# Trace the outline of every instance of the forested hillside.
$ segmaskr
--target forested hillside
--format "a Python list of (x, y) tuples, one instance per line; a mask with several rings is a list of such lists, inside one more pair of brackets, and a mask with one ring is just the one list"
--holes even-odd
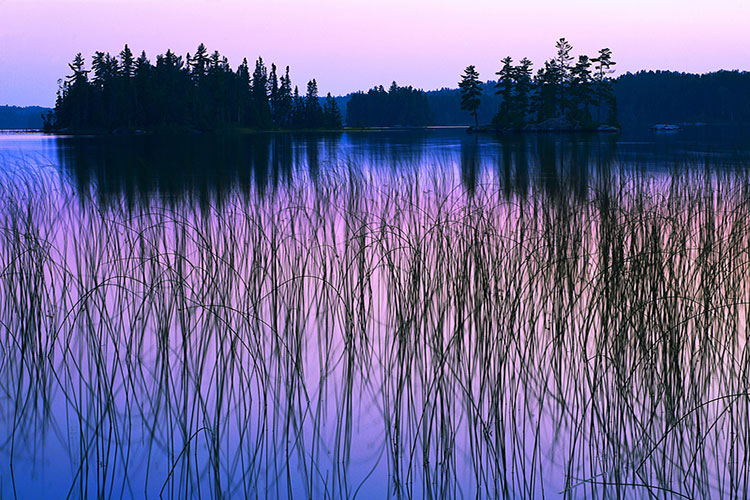
[(43, 125), (42, 115), (50, 111), (49, 109), (37, 106), (26, 107), (10, 106), (0, 106), (0, 129), (41, 129)]

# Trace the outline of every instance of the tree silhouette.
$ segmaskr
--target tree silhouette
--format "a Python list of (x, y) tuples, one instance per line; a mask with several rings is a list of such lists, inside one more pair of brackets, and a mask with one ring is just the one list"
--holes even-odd
[(496, 90), (496, 94), (502, 96), (502, 100), (498, 112), (493, 121), (495, 125), (504, 128), (509, 126), (512, 120), (511, 113), (511, 107), (513, 102), (516, 73), (512, 58), (508, 56), (501, 61), (503, 65), (500, 71), (496, 72), (499, 78), (495, 86)]
[(317, 83), (315, 78), (307, 83), (307, 89), (304, 101), (304, 115), (303, 126), (307, 128), (317, 128), (323, 125), (323, 111), (319, 101)]
[(121, 76), (126, 78), (130, 78), (134, 76), (135, 68), (135, 61), (134, 56), (132, 52), (126, 43), (124, 47), (120, 54), (120, 64)]
[(284, 76), (281, 77), (280, 82), (278, 101), (278, 108), (277, 117), (278, 121), (277, 125), (283, 128), (291, 126), (292, 122), (293, 98), (291, 84), (291, 79), (289, 73), (289, 66), (286, 66)]
[(78, 128), (83, 126), (88, 122), (89, 100), (89, 87), (88, 76), (89, 70), (85, 70), (85, 61), (80, 52), (74, 58), (73, 62), (68, 65), (73, 74), (68, 76), (58, 96), (56, 108), (59, 104), (60, 110), (60, 114), (63, 121), (67, 121), (74, 127)]
[[(524, 57), (518, 66), (513, 66), (511, 56), (502, 60), (503, 66), (497, 73), (496, 93), (502, 97), (497, 113), (493, 119), (495, 127), (501, 129), (520, 129), (526, 126), (530, 116), (538, 124), (554, 118), (553, 127), (565, 126), (580, 129), (592, 129), (603, 123), (600, 112), (606, 111), (607, 116), (606, 123), (613, 125), (617, 124), (616, 100), (609, 74), (614, 63), (609, 49), (602, 49), (597, 57), (592, 59), (582, 54), (573, 65), (572, 46), (565, 38), (560, 38), (555, 44), (557, 51), (554, 58), (545, 62), (532, 79), (532, 62)], [(468, 67), (460, 85), (462, 97), (469, 99), (468, 91), (463, 90), (469, 87)], [(592, 119), (592, 107), (597, 110), (597, 121)], [(462, 99), (461, 109), (467, 109)], [(591, 63), (596, 63), (593, 72)]]
[(261, 57), (259, 57), (256, 62), (255, 69), (252, 76), (252, 82), (251, 87), (252, 99), (254, 110), (254, 126), (261, 128), (268, 128), (271, 124), (271, 116), (270, 107), (268, 99), (268, 82), (267, 69)]
[(276, 65), (272, 64), (270, 77), (262, 58), (258, 58), (251, 74), (246, 58), (233, 72), (226, 57), (218, 51), (209, 52), (205, 44), (200, 44), (193, 55), (179, 56), (170, 50), (156, 57), (156, 63), (152, 64), (144, 51), (137, 59), (127, 44), (117, 57), (99, 50), (92, 58), (92, 70), (86, 69), (83, 56), (78, 53), (69, 66), (72, 73), (60, 81), (54, 113), (45, 117), (45, 128), (50, 129), (74, 131), (99, 131), (175, 129), (212, 129), (228, 127), (253, 127), (259, 129), (302, 127), (313, 128), (333, 128), (341, 126), (341, 114), (334, 100), (327, 101), (325, 111), (319, 102), (317, 80), (310, 80), (305, 98), (292, 95), (292, 85), (288, 66), (284, 75), (278, 78)]
[(591, 114), (589, 109), (592, 104), (592, 85), (591, 62), (588, 56), (584, 55), (580, 55), (577, 62), (571, 71), (570, 92), (570, 107), (568, 115), (573, 122), (579, 123), (586, 127), (593, 126)]
[(336, 129), (342, 127), (342, 118), (340, 110), (336, 102), (329, 91), (327, 94), (323, 109), (323, 118), (324, 126), (329, 129)]
[(572, 50), (572, 45), (564, 38), (560, 38), (556, 43), (557, 54), (554, 60), (555, 64), (555, 69), (557, 97), (558, 115), (565, 115), (570, 107), (569, 98), (568, 94), (573, 57), (569, 54)]
[(511, 107), (511, 125), (518, 128), (525, 126), (529, 112), (529, 104), (530, 94), (533, 88), (532, 71), (533, 64), (528, 58), (524, 57), (514, 69), (515, 97)]
[(480, 104), (482, 92), (481, 82), (479, 79), (479, 75), (474, 66), (470, 65), (465, 70), (461, 80), (458, 85), (461, 93), (461, 108), (474, 115), (475, 121), (475, 126), (478, 126), (477, 110)]
[(612, 73), (611, 67), (616, 64), (612, 59), (612, 51), (608, 48), (603, 48), (599, 52), (597, 57), (591, 59), (595, 69), (594, 75), (595, 85), (595, 94), (597, 102), (597, 112), (598, 120), (601, 124), (601, 115), (602, 107), (605, 106), (609, 117), (608, 121), (612, 124), (617, 124), (616, 111), (616, 102), (612, 85), (610, 76), (608, 75)]

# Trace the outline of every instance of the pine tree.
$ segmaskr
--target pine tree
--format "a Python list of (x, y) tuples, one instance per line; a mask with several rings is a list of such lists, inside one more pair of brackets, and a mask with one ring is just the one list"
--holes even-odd
[(120, 54), (120, 75), (126, 78), (130, 78), (134, 76), (135, 70), (135, 61), (134, 56), (132, 52), (126, 43), (124, 47)]
[(591, 68), (591, 62), (588, 56), (582, 54), (571, 71), (570, 104), (570, 109), (568, 115), (572, 122), (576, 123), (586, 128), (592, 127), (592, 120), (589, 108), (592, 100), (592, 91), (591, 87), (592, 81)]
[(595, 69), (594, 74), (595, 85), (594, 90), (597, 106), (597, 120), (599, 124), (603, 123), (601, 117), (602, 106), (606, 106), (608, 117), (607, 123), (613, 125), (617, 125), (616, 106), (616, 101), (610, 78), (608, 75), (612, 73), (611, 67), (616, 64), (612, 59), (612, 51), (608, 48), (603, 48), (599, 52), (597, 57), (591, 59)]
[(317, 82), (313, 79), (307, 83), (307, 90), (304, 102), (304, 114), (305, 112), (304, 126), (308, 128), (320, 128), (323, 124), (323, 112), (319, 102)]
[(511, 111), (511, 121), (514, 128), (522, 128), (526, 123), (529, 112), (529, 106), (530, 94), (533, 88), (532, 73), (532, 63), (529, 59), (524, 57), (514, 69), (515, 97)]
[(191, 75), (194, 80), (199, 82), (207, 73), (208, 63), (208, 52), (206, 47), (202, 42), (198, 47), (192, 59), (188, 53), (187, 61), (191, 69)]
[(475, 126), (478, 126), (478, 119), (477, 110), (480, 104), (482, 92), (481, 82), (479, 79), (479, 75), (474, 66), (470, 65), (465, 70), (461, 80), (458, 85), (461, 93), (461, 109), (467, 111), (473, 115), (475, 119)]
[(536, 91), (534, 95), (533, 106), (535, 110), (537, 122), (542, 122), (548, 119), (556, 116), (559, 108), (559, 93), (558, 88), (560, 79), (559, 74), (560, 72), (556, 60), (551, 60), (545, 62), (543, 67), (538, 70), (534, 80)]
[(500, 71), (496, 72), (499, 78), (495, 86), (496, 90), (495, 93), (502, 96), (502, 100), (498, 112), (493, 120), (496, 126), (502, 128), (506, 128), (510, 126), (512, 121), (511, 112), (515, 82), (516, 71), (512, 63), (513, 59), (509, 56), (500, 61), (504, 64)]
[(280, 92), (279, 81), (277, 75), (277, 69), (275, 64), (271, 64), (271, 71), (269, 77), (269, 96), (272, 120), (275, 126), (280, 126), (282, 119), (280, 115), (281, 108), (280, 103)]
[(135, 119), (135, 125), (144, 128), (149, 128), (153, 120), (151, 113), (153, 96), (152, 79), (152, 66), (145, 52), (143, 50), (135, 63), (134, 77), (135, 97), (134, 111)]
[(235, 111), (237, 123), (242, 126), (248, 125), (251, 119), (251, 113), (250, 104), (251, 98), (249, 65), (247, 59), (245, 57), (237, 70), (236, 75), (235, 100), (236, 98)]
[(73, 74), (68, 76), (68, 82), (72, 85), (76, 85), (85, 84), (89, 81), (87, 76), (89, 71), (84, 69), (85, 63), (84, 59), (81, 53), (77, 53), (74, 58), (73, 62), (68, 65), (71, 70)]
[(251, 90), (254, 109), (255, 109), (255, 125), (263, 128), (268, 128), (271, 124), (271, 113), (268, 98), (268, 82), (267, 69), (261, 56), (256, 61), (255, 69), (252, 76)]
[(292, 104), (290, 116), (290, 126), (296, 128), (302, 127), (304, 122), (305, 109), (303, 100), (301, 97), (297, 86), (295, 85), (292, 100)]
[(61, 121), (64, 125), (68, 125), (75, 129), (79, 129), (83, 126), (87, 125), (89, 101), (88, 75), (89, 71), (84, 69), (85, 63), (82, 53), (78, 53), (69, 67), (73, 73), (68, 76), (61, 93), (61, 104), (60, 109)]
[(119, 69), (117, 60), (107, 53), (97, 51), (92, 59), (92, 69), (94, 73), (93, 84), (100, 88), (112, 83), (119, 74)]
[(569, 102), (568, 90), (573, 58), (570, 54), (572, 50), (572, 45), (564, 38), (560, 38), (556, 43), (557, 54), (554, 60), (555, 64), (557, 81), (556, 82), (558, 115), (564, 115), (569, 108)]
[(324, 126), (329, 129), (338, 129), (342, 127), (342, 118), (340, 110), (335, 100), (330, 93), (327, 93), (323, 111), (324, 117)]

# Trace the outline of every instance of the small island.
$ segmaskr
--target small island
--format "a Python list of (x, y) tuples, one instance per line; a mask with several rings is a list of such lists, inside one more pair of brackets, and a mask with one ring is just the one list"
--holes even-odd
[(580, 55), (576, 61), (571, 54), (573, 47), (564, 37), (556, 42), (557, 55), (549, 60), (532, 76), (532, 62), (527, 58), (521, 59), (518, 65), (514, 65), (511, 56), (504, 57), (495, 87), (495, 94), (501, 97), (500, 106), (491, 123), (479, 126), (477, 111), (484, 91), (475, 66), (471, 65), (466, 68), (459, 83), (461, 95), (461, 108), (473, 115), (475, 123), (468, 132), (504, 133), (509, 132), (618, 132), (617, 104), (610, 74), (615, 63), (610, 48), (602, 48), (596, 57)]

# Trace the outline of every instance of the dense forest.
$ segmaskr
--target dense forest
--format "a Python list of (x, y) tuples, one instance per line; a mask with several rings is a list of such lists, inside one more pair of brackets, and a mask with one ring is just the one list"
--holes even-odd
[(621, 124), (631, 127), (661, 123), (692, 123), (699, 122), (729, 124), (750, 124), (750, 72), (730, 71), (721, 71), (704, 74), (693, 74), (665, 71), (643, 71), (636, 73), (627, 73), (619, 77), (615, 85), (615, 93), (619, 104)]
[(45, 118), (45, 129), (71, 131), (102, 130), (215, 129), (244, 127), (256, 129), (333, 129), (341, 127), (342, 116), (330, 92), (324, 100), (319, 99), (316, 79), (309, 81), (304, 96), (292, 84), (288, 66), (281, 75), (273, 63), (269, 71), (260, 57), (252, 71), (245, 58), (236, 71), (232, 70), (226, 58), (217, 51), (210, 53), (202, 43), (193, 55), (179, 56), (169, 50), (156, 58), (156, 63), (152, 64), (144, 51), (136, 58), (126, 44), (119, 56), (97, 51), (92, 60), (91, 69), (86, 69), (84, 59), (79, 52), (69, 66), (72, 73), (61, 82), (54, 111)]
[[(493, 93), (500, 97), (498, 109), (492, 120), (492, 127), (501, 130), (541, 129), (568, 129), (589, 130), (604, 126), (618, 126), (617, 103), (610, 74), (615, 63), (610, 49), (604, 48), (594, 57), (580, 54), (576, 60), (572, 54), (573, 47), (564, 37), (556, 42), (557, 53), (555, 57), (547, 61), (533, 74), (533, 62), (526, 58), (521, 59), (517, 65), (513, 65), (513, 59), (509, 56), (502, 59)], [(460, 108), (474, 116), (474, 126), (479, 125), (478, 112), (485, 89), (474, 66), (467, 66), (459, 82)]]
[(346, 123), (350, 126), (372, 126), (376, 127), (395, 126), (424, 126), (434, 124), (434, 119), (423, 91), (410, 87), (399, 87), (394, 80), (387, 92), (382, 85), (371, 89), (367, 93), (359, 92), (351, 95), (346, 108)]

